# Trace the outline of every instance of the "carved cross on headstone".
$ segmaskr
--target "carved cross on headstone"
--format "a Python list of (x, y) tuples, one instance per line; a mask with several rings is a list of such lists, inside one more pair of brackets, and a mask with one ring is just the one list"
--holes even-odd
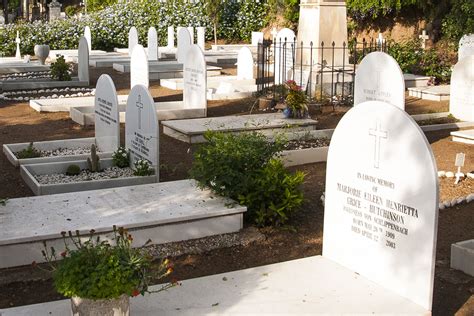
[(378, 169), (379, 168), (380, 160), (380, 146), (381, 138), (387, 139), (388, 137), (388, 132), (381, 129), (381, 125), (379, 121), (377, 121), (376, 124), (376, 129), (369, 129), (369, 135), (375, 137), (374, 158), (374, 167)]
[(17, 36), (15, 40), (16, 44), (16, 53), (15, 57), (18, 59), (21, 59), (20, 47), (20, 43), (21, 41), (19, 37), (19, 31), (17, 31)]
[(426, 47), (426, 42), (429, 38), (430, 37), (426, 34), (426, 30), (423, 30), (422, 33), (422, 35), (419, 35), (420, 40), (422, 41), (421, 44), (423, 49), (427, 48)]
[(138, 109), (138, 127), (141, 131), (142, 123), (142, 110), (144, 105), (143, 104), (141, 101), (141, 95), (138, 95), (138, 101), (136, 102), (136, 106)]

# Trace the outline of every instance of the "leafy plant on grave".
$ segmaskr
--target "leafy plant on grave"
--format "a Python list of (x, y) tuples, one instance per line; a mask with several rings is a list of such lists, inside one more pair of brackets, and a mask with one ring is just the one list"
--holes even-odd
[(298, 86), (294, 80), (288, 80), (285, 84), (288, 93), (286, 97), (285, 102), (287, 106), (286, 113), (287, 117), (294, 118), (306, 118), (309, 116), (308, 109), (308, 104), (309, 100), (305, 93), (300, 86)]
[(97, 148), (95, 144), (92, 144), (91, 147), (91, 156), (87, 158), (88, 169), (92, 172), (99, 172), (100, 170), (100, 159), (98, 155), (97, 154)]
[[(135, 296), (140, 294), (160, 292), (178, 284), (176, 280), (154, 291), (149, 290), (150, 283), (160, 279), (172, 273), (173, 269), (168, 259), (155, 263), (152, 255), (144, 248), (132, 248), (133, 237), (123, 228), (117, 228), (113, 226), (113, 232), (114, 236), (111, 242), (94, 235), (95, 231), (91, 230), (88, 238), (80, 235), (78, 230), (74, 235), (71, 231), (61, 233), (64, 243), (64, 250), (58, 258), (56, 249), (52, 247), (48, 248), (46, 242), (43, 242), (44, 246), (42, 253), (49, 265), (49, 269), (44, 269), (52, 273), (54, 284), (57, 292), (67, 297), (77, 297), (97, 300), (102, 299), (115, 299), (122, 295)], [(150, 239), (144, 246), (148, 245), (151, 241)]]
[(292, 174), (286, 170), (281, 162), (277, 157), (283, 149), (284, 142), (280, 137), (274, 142), (269, 142), (265, 136), (256, 132), (239, 134), (223, 133), (208, 131), (204, 136), (208, 143), (199, 146), (194, 155), (194, 160), (190, 175), (198, 181), (200, 188), (208, 187), (219, 195), (231, 198), (247, 206), (246, 218), (260, 226), (271, 225), (283, 225), (299, 207), (303, 201), (303, 197), (300, 186), (304, 179), (304, 174), (297, 172)]
[(66, 175), (71, 176), (75, 176), (80, 174), (81, 172), (81, 167), (75, 164), (72, 164), (68, 166), (66, 171)]
[(154, 174), (154, 171), (149, 162), (149, 161), (141, 159), (138, 159), (134, 164), (134, 175), (137, 176), (149, 176)]
[(16, 153), (17, 158), (20, 159), (36, 158), (41, 156), (41, 152), (34, 147), (33, 142), (30, 142), (28, 146), (24, 149)]
[(60, 81), (71, 81), (70, 69), (70, 65), (66, 63), (65, 59), (63, 55), (59, 55), (56, 60), (56, 61), (52, 63), (50, 67), (52, 79)]
[(113, 164), (118, 167), (121, 168), (125, 168), (130, 166), (130, 157), (129, 150), (122, 146), (120, 146), (112, 155)]

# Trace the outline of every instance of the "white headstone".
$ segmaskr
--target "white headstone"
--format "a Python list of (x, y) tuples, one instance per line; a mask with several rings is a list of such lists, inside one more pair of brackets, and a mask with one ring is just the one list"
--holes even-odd
[(251, 35), (251, 45), (253, 46), (257, 46), (259, 42), (263, 42), (264, 36), (263, 32), (252, 32)]
[(191, 44), (194, 44), (194, 28), (192, 26), (188, 26), (190, 27), (187, 27), (187, 29), (189, 32), (191, 40)]
[(183, 81), (184, 85), (183, 92), (183, 101), (185, 109), (207, 108), (207, 99), (206, 95), (207, 87), (207, 78), (206, 63), (203, 52), (198, 45), (192, 44), (187, 52), (184, 63), (184, 70)]
[(104, 74), (99, 77), (96, 87), (94, 108), (95, 116), (95, 136), (96, 144), (102, 152), (114, 152), (120, 145), (120, 123), (117, 92), (113, 81), (109, 75)]
[(136, 85), (140, 84), (148, 88), (149, 86), (149, 65), (147, 55), (142, 45), (137, 44), (133, 50), (130, 63), (130, 83), (131, 89)]
[(296, 60), (296, 36), (292, 29), (284, 28), (276, 34), (275, 41), (276, 41), (275, 56), (275, 84), (283, 84), (286, 80), (290, 79), (288, 75), (293, 67), (294, 63)]
[[(331, 139), (327, 160), (323, 247), (323, 256), (336, 262), (393, 292), (418, 304), (427, 310), (431, 310), (434, 276), (438, 214), (438, 180), (436, 163), (430, 145), (420, 127), (407, 113), (388, 103), (376, 101), (363, 103), (347, 112), (337, 126)], [(342, 157), (350, 157), (350, 163), (346, 163)]]
[(464, 121), (474, 121), (474, 54), (473, 54), (458, 61), (454, 67), (451, 75), (450, 96), (450, 113), (457, 118)]
[(250, 80), (253, 79), (253, 71), (254, 65), (252, 53), (248, 47), (244, 47), (239, 50), (237, 62), (237, 78), (240, 79), (246, 79)]
[(366, 101), (383, 101), (394, 105), (404, 110), (405, 108), (405, 84), (403, 74), (397, 62), (388, 54), (381, 52), (373, 52), (364, 57), (357, 69), (355, 79), (354, 106)]
[(179, 28), (178, 32), (177, 43), (177, 59), (178, 63), (184, 63), (185, 58), (190, 47), (192, 43), (189, 31), (185, 28)]
[(89, 49), (89, 53), (91, 53), (92, 49), (92, 42), (91, 31), (89, 26), (85, 26), (84, 33), (84, 37), (86, 38), (88, 45)]
[(205, 27), (197, 27), (197, 43), (200, 48), (204, 51), (205, 49)]
[(148, 60), (153, 61), (157, 61), (158, 59), (158, 37), (156, 29), (154, 27), (150, 27), (148, 31)]
[(167, 42), (167, 47), (171, 48), (174, 47), (174, 27), (169, 25), (167, 35), (168, 33)]
[(17, 36), (15, 40), (16, 44), (16, 52), (15, 56), (17, 59), (21, 59), (20, 45), (21, 41), (19, 37), (19, 31), (17, 31)]
[(461, 38), (459, 42), (458, 55), (458, 61), (462, 59), (467, 56), (474, 55), (474, 34), (466, 34)]
[(136, 27), (132, 26), (129, 31), (128, 38), (128, 52), (129, 56), (132, 56), (132, 53), (135, 46), (138, 45), (138, 33)]
[(159, 154), (159, 126), (154, 102), (148, 90), (145, 86), (139, 84), (132, 88), (127, 100), (126, 110), (125, 139), (126, 148), (130, 150), (130, 161), (132, 166), (136, 161), (141, 159), (149, 161), (156, 171), (158, 170)]
[(82, 36), (79, 41), (78, 54), (78, 80), (80, 81), (89, 82), (89, 50), (87, 40)]

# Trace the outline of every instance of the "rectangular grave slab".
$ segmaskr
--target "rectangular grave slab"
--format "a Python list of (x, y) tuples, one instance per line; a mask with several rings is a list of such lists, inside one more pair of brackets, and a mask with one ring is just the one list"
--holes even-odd
[[(20, 168), (20, 173), (22, 178), (35, 195), (46, 195), (71, 192), (75, 192), (101, 189), (119, 187), (153, 183), (158, 181), (156, 175), (140, 177), (136, 176), (124, 178), (119, 178), (87, 181), (66, 183), (48, 184), (41, 184), (36, 180), (35, 175), (41, 175), (57, 173), (65, 173), (69, 165), (74, 164), (79, 166), (83, 170), (88, 168), (87, 161), (85, 160), (78, 161), (74, 161), (50, 163), (27, 165), (22, 165)], [(112, 159), (101, 159), (100, 164), (101, 168), (109, 168), (113, 166), (113, 162)]]
[(203, 134), (208, 130), (237, 133), (241, 132), (282, 130), (289, 131), (293, 129), (306, 130), (311, 130), (316, 129), (317, 121), (310, 119), (287, 119), (279, 112), (274, 114), (265, 114), (251, 115), (231, 116), (184, 120), (180, 120), (163, 122), (163, 133), (171, 137), (190, 143), (200, 143), (205, 141)]
[[(369, 314), (382, 315), (429, 315), (429, 312), (414, 304), (373, 283), (353, 272), (321, 256), (316, 256), (290, 261), (181, 281), (182, 285), (160, 293), (131, 298), (131, 313), (138, 315), (241, 315), (312, 315), (316, 314), (333, 315), (365, 315)], [(70, 313), (70, 300), (63, 300), (0, 310), (4, 316), (48, 315), (61, 315)]]
[[(90, 154), (72, 155), (68, 155), (45, 157), (22, 159), (17, 158), (14, 153), (27, 148), (30, 143), (16, 143), (14, 144), (3, 144), (3, 151), (9, 161), (15, 166), (27, 164), (46, 163), (65, 161), (72, 161), (86, 159)], [(56, 150), (62, 148), (81, 148), (85, 147), (90, 148), (92, 144), (95, 144), (95, 137), (85, 138), (71, 139), (47, 141), (36, 142), (32, 143), (37, 150), (44, 151)], [(109, 158), (112, 156), (112, 152), (99, 152), (98, 154), (100, 158)]]
[(451, 132), (452, 140), (456, 142), (459, 142), (469, 144), (474, 144), (474, 129), (470, 129), (472, 130), (465, 130), (453, 132)]
[[(183, 65), (183, 64), (178, 63), (175, 61), (158, 61), (154, 60), (156, 61), (148, 61), (149, 69), (150, 73), (153, 70), (169, 69), (170, 70), (178, 70), (182, 69)], [(112, 64), (113, 69), (119, 72), (126, 73), (130, 73), (130, 70), (131, 66), (130, 59), (122, 61), (116, 61), (116, 62)]]
[(35, 72), (46, 71), (50, 70), (50, 66), (48, 65), (42, 65), (38, 63), (30, 62), (32, 63), (24, 63), (20, 62), (16, 64), (0, 64), (0, 74), (28, 72)]
[(409, 96), (420, 98), (425, 100), (438, 101), (450, 100), (450, 85), (439, 85), (441, 86), (436, 86), (416, 87), (408, 88)]
[(207, 190), (200, 190), (193, 179), (176, 181), (80, 192), (58, 194), (45, 196), (11, 199), (2, 207), (3, 221), (0, 233), (0, 268), (27, 265), (33, 261), (44, 262), (41, 253), (43, 241), (47, 241), (48, 245), (61, 249), (65, 247), (59, 232), (79, 230), (81, 234), (87, 234), (92, 228), (99, 234), (111, 234), (113, 225), (129, 229), (134, 237), (134, 246), (141, 246), (150, 238), (154, 244), (165, 243), (239, 231), (243, 226), (243, 214), (247, 209), (228, 199), (218, 196)]
[(451, 256), (450, 265), (452, 269), (460, 270), (469, 275), (474, 276), (474, 239), (451, 244)]
[[(212, 77), (207, 77), (207, 88), (217, 88), (221, 82), (227, 82), (238, 85), (256, 85), (256, 79), (240, 79), (236, 76), (216, 76)], [(182, 78), (174, 78), (172, 79), (165, 79), (160, 81), (160, 85), (169, 89), (176, 90), (183, 90), (184, 84)]]
[(70, 81), (66, 81), (40, 80), (18, 80), (6, 81), (0, 82), (0, 89), (4, 91), (23, 90), (37, 89), (52, 88), (77, 87), (89, 87), (89, 82), (84, 81), (80, 81), (76, 78), (72, 78), (74, 79)]
[[(95, 97), (91, 97), (86, 97), (61, 98), (53, 99), (42, 99), (30, 100), (30, 107), (39, 112), (62, 112), (60, 111), (68, 112), (73, 107), (85, 106), (85, 107), (89, 106), (93, 107)], [(119, 104), (125, 104), (128, 96), (126, 95), (118, 95)]]
[(404, 76), (405, 84), (405, 88), (420, 87), (424, 87), (428, 86), (428, 82), (430, 81), (431, 77), (427, 76), (416, 75), (407, 73), (404, 73), (403, 76)]

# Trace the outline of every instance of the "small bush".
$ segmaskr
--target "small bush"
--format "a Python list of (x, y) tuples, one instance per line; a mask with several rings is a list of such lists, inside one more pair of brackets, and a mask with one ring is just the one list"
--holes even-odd
[(70, 67), (66, 62), (64, 56), (60, 55), (61, 56), (58, 56), (55, 62), (51, 64), (51, 75), (54, 80), (65, 81), (71, 81), (70, 68)]
[(283, 150), (284, 142), (280, 140), (272, 143), (268, 141), (264, 135), (256, 133), (244, 133), (236, 135), (228, 133), (208, 132), (204, 135), (208, 143), (201, 145), (195, 153), (193, 166), (190, 173), (193, 178), (197, 180), (201, 187), (208, 187), (218, 194), (235, 200), (247, 206), (246, 218), (260, 226), (285, 224), (289, 217), (302, 204), (303, 196), (299, 186), (304, 181), (304, 175), (298, 172), (293, 175), (287, 171), (276, 157)]
[(27, 148), (24, 149), (16, 153), (17, 158), (21, 159), (36, 158), (41, 156), (41, 153), (35, 148), (34, 147), (33, 142), (30, 142)]
[(81, 169), (78, 165), (74, 164), (72, 164), (68, 166), (66, 173), (66, 175), (71, 176), (79, 175), (81, 171)]
[(137, 176), (149, 176), (154, 174), (154, 171), (150, 164), (147, 160), (143, 160), (141, 159), (137, 161), (136, 161), (134, 165), (134, 175)]
[(125, 168), (130, 166), (130, 161), (129, 156), (130, 158), (129, 151), (125, 147), (121, 146), (113, 153), (112, 157), (114, 165), (120, 168)]

